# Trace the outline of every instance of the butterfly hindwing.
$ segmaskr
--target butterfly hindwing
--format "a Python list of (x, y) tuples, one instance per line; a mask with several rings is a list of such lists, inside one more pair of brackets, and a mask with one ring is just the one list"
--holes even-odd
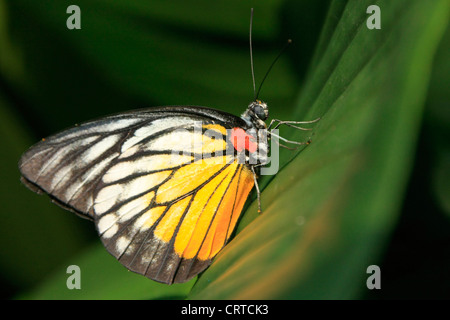
[(245, 125), (240, 118), (211, 109), (186, 107), (170, 107), (122, 114), (83, 124), (42, 141), (28, 150), (21, 159), (19, 166), (27, 185), (45, 192), (61, 205), (94, 220), (101, 239), (110, 253), (129, 269), (155, 280), (166, 283), (185, 282), (206, 268), (211, 260), (226, 243), (230, 236), (254, 182), (252, 173), (246, 165), (239, 163), (235, 157), (226, 151), (232, 146), (226, 138), (226, 129)]
[[(103, 242), (110, 252), (129, 269), (161, 282), (169, 283), (186, 281), (207, 267), (214, 256), (225, 244), (232, 232), (245, 201), (253, 185), (253, 177), (246, 167), (233, 161), (221, 164), (212, 164), (208, 161), (200, 160), (178, 168), (149, 173), (134, 179), (148, 179), (145, 189), (138, 194), (129, 194), (129, 197), (116, 196), (108, 197), (109, 192), (115, 192), (116, 184), (111, 184), (100, 188), (95, 199), (94, 207), (101, 205), (105, 210), (96, 223)], [(111, 203), (105, 206), (103, 199)], [(136, 182), (130, 181), (130, 188)], [(151, 176), (165, 174), (155, 178)]]

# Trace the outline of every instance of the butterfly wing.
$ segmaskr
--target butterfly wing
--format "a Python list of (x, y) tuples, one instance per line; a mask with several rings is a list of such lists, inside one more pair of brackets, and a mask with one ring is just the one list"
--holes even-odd
[(230, 145), (226, 138), (226, 129), (237, 126), (246, 126), (240, 118), (213, 109), (188, 107), (168, 107), (123, 114), (89, 122), (46, 139), (29, 149), (20, 160), (19, 166), (26, 184), (50, 195), (57, 203), (94, 221), (105, 247), (127, 268), (155, 280), (166, 283), (185, 282), (206, 268), (212, 259), (225, 244), (232, 232), (247, 197), (253, 186), (253, 176), (247, 166), (239, 163), (233, 155), (226, 152)]

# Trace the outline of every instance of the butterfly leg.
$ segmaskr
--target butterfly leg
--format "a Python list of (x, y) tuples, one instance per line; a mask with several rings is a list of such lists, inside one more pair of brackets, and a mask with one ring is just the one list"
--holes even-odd
[(251, 168), (253, 175), (255, 185), (257, 193), (258, 207), (258, 213), (261, 213), (261, 202), (260, 191), (259, 186), (257, 180), (257, 175), (255, 171), (254, 166), (251, 166)]
[[(301, 127), (300, 126), (296, 126), (296, 124), (309, 124), (317, 122), (321, 119), (320, 117), (316, 119), (309, 121), (285, 121), (277, 119), (272, 119), (269, 125), (267, 130), (272, 130), (276, 129), (282, 125), (284, 125), (295, 128), (300, 130), (309, 131), (313, 129)], [(272, 129), (272, 127), (276, 122), (277, 124)]]
[(299, 145), (306, 145), (310, 144), (311, 140), (311, 139), (305, 142), (299, 142), (286, 139), (276, 134), (271, 131), (270, 133), (269, 131), (270, 136), (272, 136), (276, 137), (281, 140), (287, 143)]
[[(314, 123), (320, 120), (320, 117), (316, 119), (309, 121), (285, 121), (277, 119), (272, 119), (267, 129), (268, 131), (269, 137), (274, 136), (283, 141), (287, 143), (294, 144), (299, 145), (297, 146), (303, 145), (307, 145), (311, 143), (311, 139), (308, 139), (308, 141), (304, 142), (291, 141), (284, 138), (274, 133), (273, 131), (278, 128), (282, 125), (284, 125), (295, 128), (300, 130), (309, 131), (313, 129), (298, 126), (295, 124), (309, 124)], [(276, 141), (278, 145), (287, 149), (294, 150), (298, 148), (299, 147), (292, 148), (282, 144), (280, 142)]]
[(299, 148), (297, 147), (293, 147), (295, 148), (289, 147), (288, 146), (281, 143), (277, 140), (274, 140), (275, 143), (280, 147), (282, 147), (289, 150), (296, 150)]

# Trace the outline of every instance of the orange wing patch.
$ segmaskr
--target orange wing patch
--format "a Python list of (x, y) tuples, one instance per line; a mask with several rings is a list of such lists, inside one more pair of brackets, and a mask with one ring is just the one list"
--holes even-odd
[[(237, 169), (235, 164), (229, 166), (219, 175), (208, 183), (201, 191), (206, 190), (203, 192), (199, 192), (196, 196), (200, 202), (206, 202), (198, 213), (191, 212), (198, 216), (194, 224), (188, 225), (186, 222), (185, 227), (191, 229), (192, 234), (189, 242), (185, 247), (175, 241), (175, 253), (188, 259), (195, 258), (203, 244), (207, 239), (205, 238), (211, 227), (217, 215), (220, 202), (223, 197), (236, 169)], [(202, 260), (207, 260), (207, 259), (199, 256), (198, 258)]]

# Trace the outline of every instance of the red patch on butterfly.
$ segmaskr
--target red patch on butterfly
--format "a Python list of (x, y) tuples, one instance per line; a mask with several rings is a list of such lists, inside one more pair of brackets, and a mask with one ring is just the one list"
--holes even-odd
[(245, 149), (252, 153), (257, 151), (257, 142), (256, 144), (257, 139), (253, 136), (246, 133), (242, 128), (237, 127), (232, 129), (231, 136), (231, 140), (235, 149), (239, 152), (240, 152)]

